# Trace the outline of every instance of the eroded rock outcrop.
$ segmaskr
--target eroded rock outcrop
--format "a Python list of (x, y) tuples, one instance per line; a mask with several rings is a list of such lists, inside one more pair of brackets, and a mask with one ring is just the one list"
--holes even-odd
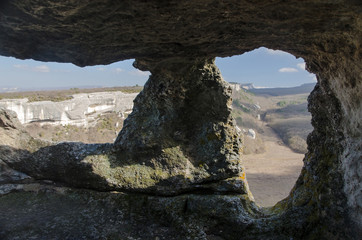
[(235, 129), (235, 125), (231, 116), (231, 91), (221, 76), (219, 71), (212, 60), (198, 59), (171, 60), (157, 63), (141, 62), (134, 63), (138, 67), (150, 70), (152, 74), (144, 89), (136, 99), (133, 112), (125, 122), (124, 127), (116, 140), (115, 145), (129, 153), (129, 158), (149, 164), (160, 171), (170, 172), (171, 176), (184, 182), (173, 182), (173, 186), (180, 186), (186, 184), (201, 184), (223, 180), (234, 177), (236, 182), (241, 182), (236, 188), (231, 185), (229, 189), (223, 191), (233, 191), (233, 189), (246, 193), (247, 191), (243, 181), (245, 174), (242, 169), (240, 156), (241, 152), (241, 141)]
[[(4, 149), (21, 148), (22, 142), (27, 144), (32, 140), (29, 136), (24, 130), (22, 126), (18, 120), (15, 113), (11, 111), (8, 111), (4, 109), (0, 108), (0, 145), (5, 147), (1, 151), (3, 156), (5, 153)], [(20, 181), (24, 179), (29, 178), (26, 174), (19, 172), (11, 168), (4, 162), (0, 158), (0, 184), (6, 184), (11, 183), (15, 181)], [(6, 192), (7, 186), (2, 186), (0, 189), (0, 194)]]
[[(108, 63), (136, 57), (136, 67), (151, 71), (152, 75), (145, 89), (136, 100), (134, 111), (114, 145), (88, 145), (77, 143), (65, 143), (53, 146), (32, 141), (1, 147), (1, 157), (9, 165), (38, 179), (49, 178), (68, 187), (84, 187), (103, 191), (124, 190), (146, 193), (151, 195), (115, 195), (84, 190), (63, 189), (59, 192), (53, 185), (42, 188), (47, 190), (10, 193), (0, 198), (1, 204), (8, 211), (26, 212), (28, 206), (15, 201), (20, 195), (43, 203), (44, 194), (55, 200), (47, 204), (35, 204), (31, 216), (38, 220), (38, 209), (50, 216), (51, 225), (33, 224), (29, 227), (19, 216), (20, 225), (7, 225), (0, 233), (2, 238), (24, 238), (44, 236), (54, 237), (59, 231), (53, 229), (64, 229), (64, 238), (80, 238), (79, 232), (70, 226), (80, 225), (86, 238), (115, 238), (129, 235), (145, 238), (157, 237), (151, 234), (136, 234), (136, 225), (144, 220), (141, 216), (146, 212), (153, 220), (154, 225), (147, 225), (148, 232), (159, 231), (162, 238), (205, 239), (215, 237), (227, 239), (357, 239), (362, 234), (361, 173), (362, 65), (361, 42), (362, 4), (358, 1), (227, 1), (110, 1), (16, 1), (1, 1), (0, 18), (0, 55), (49, 61), (70, 62), (81, 66)], [(315, 129), (308, 139), (308, 150), (301, 175), (289, 197), (267, 211), (260, 211), (252, 202), (238, 157), (241, 145), (229, 117), (228, 91), (210, 60), (214, 57), (240, 54), (262, 46), (283, 50), (305, 59), (308, 70), (317, 75), (318, 83), (309, 100), (312, 122)], [(70, 205), (95, 203), (91, 216), (77, 220), (66, 214), (56, 219), (59, 196), (69, 202), (62, 207), (70, 212)], [(207, 99), (199, 112), (193, 109), (191, 103), (198, 103), (202, 99)], [(15, 133), (15, 140), (22, 132), (1, 132), (13, 144), (11, 134)], [(6, 223), (10, 215), (1, 215), (0, 222)], [(80, 216), (87, 216), (85, 208), (78, 208)], [(174, 197), (149, 196), (168, 193)], [(118, 211), (119, 215), (105, 214), (101, 211), (113, 213)], [(116, 231), (111, 225), (122, 227)], [(50, 170), (54, 166), (62, 171)], [(98, 221), (107, 215), (105, 222)], [(99, 194), (108, 201), (100, 200)], [(53, 157), (45, 157), (57, 152)]]
[(16, 112), (18, 118), (21, 123), (24, 124), (35, 122), (58, 125), (67, 125), (67, 124), (87, 127), (99, 114), (112, 111), (116, 112), (122, 116), (132, 110), (134, 98), (138, 95), (135, 93), (127, 94), (120, 92), (97, 92), (99, 93), (77, 94), (73, 95), (72, 99), (64, 101), (58, 102), (47, 101), (29, 102), (28, 99), (8, 99), (0, 100), (0, 107)]

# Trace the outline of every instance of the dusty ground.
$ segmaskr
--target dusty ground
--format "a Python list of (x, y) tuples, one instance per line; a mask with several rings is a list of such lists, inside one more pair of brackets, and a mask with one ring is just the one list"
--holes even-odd
[(299, 154), (294, 152), (289, 148), (285, 146), (277, 135), (273, 131), (270, 127), (265, 126), (265, 131), (263, 135), (266, 152), (261, 154), (252, 154), (243, 156), (244, 163), (246, 170), (246, 175), (250, 188), (257, 204), (266, 207), (275, 205), (279, 201), (287, 197), (290, 191), (294, 185), (300, 173), (303, 163), (304, 154)]

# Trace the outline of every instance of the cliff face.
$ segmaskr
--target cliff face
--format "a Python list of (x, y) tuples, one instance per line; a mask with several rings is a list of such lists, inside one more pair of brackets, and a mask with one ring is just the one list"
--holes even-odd
[(60, 102), (43, 101), (35, 102), (30, 102), (26, 99), (22, 99), (0, 100), (0, 107), (13, 111), (17, 114), (19, 121), (23, 124), (34, 122), (38, 122), (42, 123), (67, 125), (67, 124), (87, 127), (90, 121), (94, 120), (97, 116), (99, 114), (106, 112), (117, 112), (120, 116), (124, 116), (125, 113), (130, 113), (133, 107), (133, 101), (137, 94), (135, 93), (131, 94), (127, 94), (120, 92), (97, 92), (99, 93), (79, 94), (72, 95), (73, 99)]
[[(24, 132), (5, 124), (1, 133), (7, 141), (0, 149), (0, 159), (9, 167), (29, 175), (37, 186), (15, 179), (3, 185), (11, 193), (0, 198), (0, 208), (1, 238), (61, 238), (116, 239), (130, 236), (145, 239), (161, 238), (166, 239), (356, 239), (362, 235), (361, 175), (362, 93), (361, 71), (362, 7), (360, 1), (330, 1), (326, 0), (306, 1), (219, 1), (207, 0), (185, 1), (156, 1), (128, 0), (120, 2), (109, 0), (79, 1), (67, 0), (63, 1), (47, 0), (41, 1), (7, 0), (0, 3), (0, 55), (47, 61), (71, 62), (80, 66), (110, 63), (136, 57), (135, 67), (152, 73), (143, 91), (136, 100), (134, 110), (114, 144), (63, 143), (55, 145), (38, 141), (26, 136)], [(308, 152), (305, 156), (303, 170), (289, 196), (271, 209), (260, 209), (252, 202), (240, 156), (243, 148), (229, 112), (230, 99), (229, 90), (213, 62), (214, 57), (241, 54), (262, 46), (283, 50), (305, 59), (308, 70), (316, 74), (318, 82), (308, 100), (314, 129), (308, 139)], [(196, 110), (193, 103), (201, 103)], [(91, 205), (90, 211), (84, 205)]]

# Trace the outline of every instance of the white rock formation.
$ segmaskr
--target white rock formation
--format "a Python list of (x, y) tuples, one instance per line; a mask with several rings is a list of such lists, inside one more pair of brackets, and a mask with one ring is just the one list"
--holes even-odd
[(34, 122), (38, 122), (59, 125), (67, 125), (67, 124), (87, 127), (89, 123), (93, 120), (100, 114), (107, 112), (116, 112), (123, 116), (131, 111), (133, 107), (133, 101), (138, 93), (127, 94), (122, 92), (99, 92), (95, 93), (85, 93), (72, 95), (73, 99), (60, 102), (43, 101), (35, 102), (28, 102), (28, 98), (22, 99), (8, 99), (0, 100), (0, 107), (2, 107), (13, 111), (17, 114), (19, 121), (23, 124)]
[(230, 86), (232, 90), (239, 91), (240, 91), (240, 84), (235, 82), (230, 82), (229, 85)]
[(247, 134), (251, 139), (255, 139), (256, 138), (256, 134), (254, 130), (253, 129), (249, 129), (248, 132), (248, 134)]

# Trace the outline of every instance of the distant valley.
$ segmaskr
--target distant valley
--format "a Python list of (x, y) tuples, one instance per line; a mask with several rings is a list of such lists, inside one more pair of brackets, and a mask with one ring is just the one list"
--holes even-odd
[(315, 84), (306, 84), (299, 87), (291, 88), (286, 88), (244, 89), (238, 85), (231, 85), (233, 89), (233, 115), (240, 130), (244, 132), (244, 155), (242, 159), (246, 170), (248, 182), (251, 190), (257, 203), (264, 207), (272, 206), (283, 198), (287, 197), (290, 191), (293, 187), (299, 175), (302, 168), (304, 155), (307, 151), (306, 139), (308, 135), (313, 129), (311, 122), (311, 116), (307, 109), (307, 99)]
[(304, 94), (309, 94), (313, 89), (315, 85), (315, 83), (306, 83), (299, 86), (293, 87), (288, 87), (268, 88), (249, 88), (248, 90), (252, 93), (259, 95), (279, 96), (287, 95)]
[(232, 85), (233, 89), (233, 114), (237, 124), (244, 132), (248, 132), (250, 128), (256, 133), (254, 138), (245, 137), (245, 154), (256, 153), (261, 153), (265, 151), (263, 143), (263, 135), (267, 132), (265, 128), (272, 128), (275, 133), (279, 136), (281, 141), (297, 153), (305, 153), (307, 149), (306, 139), (308, 134), (312, 131), (311, 118), (310, 114), (307, 109), (307, 99), (315, 84), (304, 84), (298, 87), (288, 88), (269, 88), (255, 89), (251, 88), (247, 89), (237, 87)]

